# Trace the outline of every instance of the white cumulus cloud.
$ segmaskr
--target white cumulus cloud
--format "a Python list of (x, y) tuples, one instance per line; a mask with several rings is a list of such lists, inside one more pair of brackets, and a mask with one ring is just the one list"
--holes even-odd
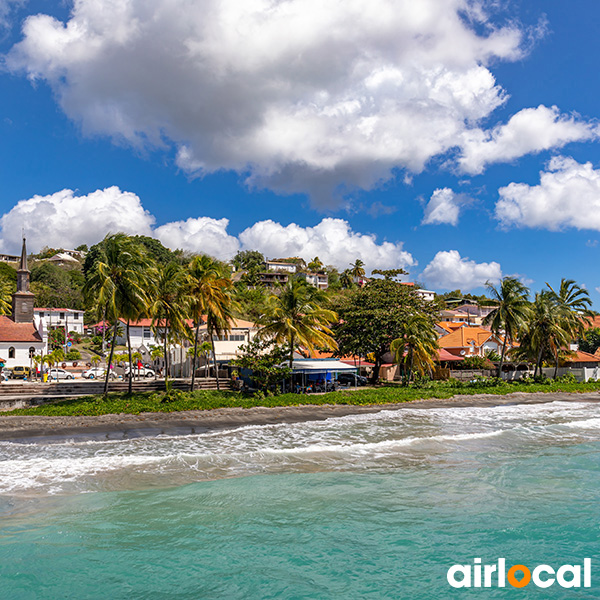
[(510, 161), (528, 154), (561, 147), (571, 142), (597, 139), (599, 134), (598, 126), (561, 113), (556, 106), (550, 108), (541, 105), (536, 108), (523, 109), (511, 117), (506, 124), (499, 125), (490, 130), (472, 129), (462, 134), (463, 140), (461, 144), (462, 155), (459, 159), (460, 168), (465, 172), (472, 174), (480, 174), (488, 164)]
[(462, 136), (504, 102), (506, 95), (487, 66), (493, 61), (521, 58), (523, 32), (516, 24), (497, 25), (487, 17), (479, 0), (352, 0), (326, 3), (319, 0), (122, 0), (77, 0), (66, 23), (44, 14), (31, 15), (23, 26), (23, 38), (7, 55), (8, 68), (48, 82), (66, 114), (81, 124), (84, 132), (108, 135), (136, 146), (176, 146), (179, 166), (190, 172), (208, 173), (226, 168), (247, 174), (248, 183), (285, 192), (308, 192), (326, 202), (336, 192), (356, 186), (367, 189), (391, 177), (396, 167), (418, 173), (431, 158), (460, 144)]
[(236, 236), (228, 232), (229, 220), (200, 217), (171, 222), (155, 227), (155, 217), (143, 208), (140, 197), (114, 186), (85, 195), (77, 195), (74, 191), (66, 189), (47, 196), (36, 196), (19, 202), (0, 218), (1, 250), (15, 253), (20, 249), (22, 228), (24, 228), (29, 250), (35, 253), (45, 246), (51, 247), (74, 248), (82, 244), (92, 245), (104, 238), (106, 234), (120, 232), (156, 237), (167, 247), (208, 254), (223, 260), (229, 260), (241, 249), (259, 250), (269, 258), (299, 256), (308, 261), (318, 255), (324, 264), (330, 264), (344, 270), (359, 257), (369, 269), (407, 267), (417, 264), (411, 254), (403, 249), (402, 243), (377, 242), (376, 236), (353, 231), (346, 220), (326, 218), (313, 227), (302, 227), (296, 224), (284, 226), (271, 220), (259, 221)]
[(467, 258), (462, 258), (459, 252), (455, 250), (438, 252), (433, 259), (425, 268), (422, 274), (423, 278), (431, 288), (448, 290), (459, 289), (466, 291), (483, 286), (488, 281), (495, 283), (499, 282), (502, 277), (501, 265), (497, 262), (479, 263)]
[(228, 260), (233, 257), (240, 248), (240, 244), (236, 237), (229, 235), (227, 231), (229, 220), (225, 218), (221, 219), (215, 219), (207, 217), (191, 218), (184, 221), (170, 222), (155, 229), (154, 235), (166, 246), (173, 249), (179, 248), (195, 252), (205, 253), (223, 260)]
[(569, 227), (584, 229), (600, 230), (600, 169), (594, 169), (590, 162), (582, 164), (569, 157), (554, 157), (549, 163), (546, 171), (540, 173), (540, 184), (531, 186), (523, 183), (513, 183), (499, 189), (500, 198), (495, 206), (495, 216), (504, 227), (514, 226), (519, 227), (544, 228), (554, 231)]
[(358, 258), (364, 262), (368, 270), (375, 268), (405, 268), (416, 264), (411, 254), (403, 250), (401, 243), (384, 242), (378, 245), (376, 236), (353, 232), (347, 221), (340, 219), (326, 218), (314, 227), (302, 227), (294, 223), (284, 226), (271, 220), (262, 221), (243, 231), (239, 236), (244, 249), (254, 249), (271, 258), (297, 256), (309, 260), (318, 256), (323, 263), (333, 265), (342, 270), (346, 268)]
[(465, 199), (462, 195), (456, 194), (451, 188), (439, 188), (434, 191), (425, 209), (422, 224), (448, 224), (456, 226), (458, 224), (461, 205), (465, 203)]
[(78, 195), (72, 190), (66, 189), (47, 196), (35, 196), (29, 199), (20, 201), (9, 211), (0, 218), (2, 249), (15, 252), (21, 246), (21, 231), (24, 230), (28, 241), (28, 249), (35, 252), (46, 246), (51, 247), (74, 248), (82, 244), (94, 243), (102, 239), (107, 233), (119, 231), (132, 234), (152, 235), (153, 216), (143, 208), (139, 197), (132, 193), (123, 191), (114, 186), (85, 195)]

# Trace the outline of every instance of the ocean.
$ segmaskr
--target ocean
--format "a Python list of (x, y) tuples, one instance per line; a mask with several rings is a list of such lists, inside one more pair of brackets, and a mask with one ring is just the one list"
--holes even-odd
[[(0, 600), (125, 599), (331, 599), (572, 598), (600, 598), (600, 416), (596, 402), (560, 402), (532, 405), (425, 409), (411, 408), (294, 424), (255, 426), (195, 435), (115, 440), (70, 439), (26, 443), (0, 442)], [(537, 587), (532, 583), (523, 588), (452, 588), (447, 581), (448, 568), (456, 564), (495, 564), (501, 556), (509, 565), (578, 565), (591, 558), (592, 579), (590, 588)]]

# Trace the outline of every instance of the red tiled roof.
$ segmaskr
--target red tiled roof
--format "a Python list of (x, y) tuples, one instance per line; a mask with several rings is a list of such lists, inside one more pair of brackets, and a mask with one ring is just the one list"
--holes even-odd
[(456, 356), (452, 354), (443, 348), (438, 349), (438, 361), (461, 361), (465, 359), (462, 357)]
[(10, 318), (6, 316), (0, 316), (0, 342), (42, 342), (42, 339), (33, 323), (16, 323)]
[(594, 355), (579, 350), (571, 353), (571, 355), (565, 359), (565, 362), (575, 363), (584, 362), (592, 362), (596, 363), (600, 362), (600, 358)]
[(492, 336), (491, 332), (480, 327), (472, 327), (464, 326), (451, 333), (442, 337), (438, 341), (440, 347), (447, 348), (469, 348), (471, 340), (475, 342), (475, 347), (479, 347), (488, 340)]

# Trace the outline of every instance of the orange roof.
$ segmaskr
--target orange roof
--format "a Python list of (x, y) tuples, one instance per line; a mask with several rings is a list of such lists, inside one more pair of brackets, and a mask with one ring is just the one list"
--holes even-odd
[(452, 354), (443, 348), (439, 348), (441, 349), (438, 349), (438, 361), (461, 361), (465, 359), (462, 357), (456, 356)]
[(41, 342), (43, 341), (36, 328), (33, 322), (23, 323), (16, 323), (10, 318), (6, 316), (0, 316), (0, 342)]
[(476, 327), (462, 326), (453, 332), (441, 337), (438, 341), (439, 346), (443, 348), (466, 348), (471, 346), (471, 342), (475, 341), (475, 347), (480, 347), (492, 336), (491, 332), (480, 327)]
[(584, 319), (583, 321), (586, 328), (600, 328), (600, 316), (593, 316), (595, 317), (591, 317), (589, 321)]
[(441, 321), (437, 323), (439, 327), (451, 333), (457, 329), (461, 328), (465, 326), (465, 323), (461, 323), (446, 321)]
[(579, 350), (571, 353), (571, 355), (565, 359), (565, 362), (579, 363), (580, 362), (591, 362), (598, 363), (600, 360), (600, 358), (595, 355), (590, 354)]

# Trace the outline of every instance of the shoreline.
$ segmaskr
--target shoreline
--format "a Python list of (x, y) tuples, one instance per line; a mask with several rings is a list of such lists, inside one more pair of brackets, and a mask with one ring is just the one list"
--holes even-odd
[(98, 416), (0, 416), (0, 441), (29, 442), (49, 442), (72, 438), (87, 440), (109, 439), (114, 440), (163, 435), (189, 435), (248, 426), (316, 421), (356, 414), (370, 414), (388, 410), (481, 407), (490, 407), (523, 404), (539, 404), (557, 401), (576, 402), (600, 402), (600, 392), (578, 393), (554, 392), (516, 392), (508, 395), (479, 394), (475, 395), (459, 395), (446, 399), (425, 399), (399, 403), (368, 405), (310, 405), (275, 407), (226, 408), (165, 413), (113, 414)]

